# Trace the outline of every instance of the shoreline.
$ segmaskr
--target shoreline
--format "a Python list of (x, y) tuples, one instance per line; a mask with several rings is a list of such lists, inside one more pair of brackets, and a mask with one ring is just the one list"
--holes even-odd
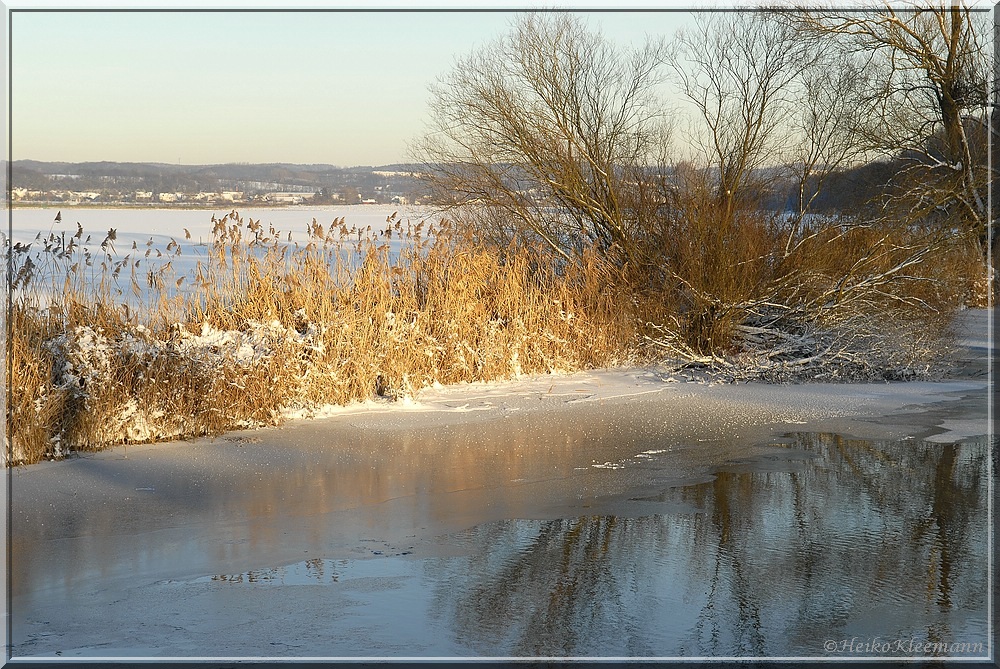
[[(956, 326), (956, 345), (951, 374), (936, 380), (845, 383), (815, 382), (770, 383), (758, 381), (731, 383), (715, 380), (707, 373), (695, 373), (686, 378), (681, 373), (665, 371), (654, 365), (532, 375), (514, 379), (423, 387), (412, 397), (390, 400), (381, 398), (347, 404), (284, 410), (282, 424), (223, 432), (213, 436), (163, 440), (91, 451), (72, 451), (65, 458), (17, 466), (20, 470), (84, 458), (119, 457), (127, 453), (180, 445), (195, 449), (229, 439), (256, 443), (263, 439), (281, 441), (282, 430), (304, 425), (340, 430), (345, 424), (364, 430), (399, 432), (477, 423), (485, 426), (518, 415), (526, 420), (560, 411), (574, 412), (639, 402), (653, 405), (650, 410), (669, 411), (690, 419), (699, 414), (729, 415), (732, 426), (753, 432), (759, 441), (777, 436), (782, 425), (810, 424), (816, 432), (834, 432), (866, 439), (916, 438), (941, 442), (996, 434), (986, 423), (986, 405), (981, 406), (981, 422), (975, 412), (947, 410), (939, 426), (925, 420), (907, 423), (907, 415), (928, 412), (930, 405), (949, 404), (959, 397), (982, 395), (988, 399), (989, 336), (987, 310), (967, 310)], [(893, 418), (892, 429), (884, 421)]]
[[(756, 409), (773, 417), (775, 426), (787, 418), (793, 425), (803, 420), (822, 425), (907, 415), (933, 404), (948, 403), (954, 395), (986, 393), (989, 389), (989, 348), (996, 345), (989, 332), (990, 316), (987, 309), (963, 310), (954, 325), (956, 340), (948, 371), (943, 377), (931, 380), (851, 383), (810, 382), (768, 383), (760, 381), (729, 383), (713, 379), (710, 374), (695, 374), (686, 380), (678, 372), (667, 372), (654, 365), (529, 376), (520, 379), (458, 384), (419, 389), (415, 398), (396, 402), (374, 401), (321, 408), (303, 416), (290, 415), (293, 421), (335, 420), (350, 417), (369, 428), (387, 424), (405, 430), (409, 426), (442, 425), (433, 415), (445, 414), (460, 422), (497, 420), (517, 412), (592, 404), (600, 405), (670, 395), (688, 396), (701, 401), (741, 402), (750, 410)], [(960, 439), (994, 434), (983, 406), (981, 426), (969, 425), (963, 430), (946, 428), (936, 435), (928, 424), (923, 436), (940, 440), (951, 434)], [(897, 430), (887, 431), (869, 430), (862, 438), (893, 438)], [(281, 430), (281, 426), (260, 429)], [(762, 428), (760, 421), (749, 421)]]
[[(229, 432), (220, 436), (123, 446), (12, 468), (14, 536), (27, 529), (39, 539), (62, 539), (61, 528), (76, 524), (70, 518), (90, 517), (106, 529), (102, 516), (117, 515), (115, 532), (140, 533), (178, 527), (173, 508), (228, 509), (225, 515), (244, 518), (243, 504), (252, 504), (258, 490), (269, 501), (267, 515), (288, 513), (271, 505), (287, 498), (281, 489), (313, 471), (335, 472), (340, 463), (374, 462), (424, 453), (448, 467), (454, 457), (474, 480), (477, 461), (509, 460), (517, 470), (533, 458), (560, 460), (562, 473), (551, 479), (530, 467), (512, 479), (531, 493), (514, 503), (521, 515), (543, 518), (623, 510), (620, 492), (630, 490), (629, 467), (646, 446), (671, 443), (672, 467), (657, 474), (656, 485), (670, 487), (708, 478), (727, 465), (773, 452), (791, 433), (831, 433), (862, 440), (914, 440), (947, 444), (982, 439), (990, 430), (986, 423), (987, 382), (967, 380), (852, 384), (664, 383), (648, 367), (535, 377), (500, 383), (474, 383), (426, 389), (415, 402), (369, 402), (334, 408), (320, 417), (293, 419), (282, 425)], [(337, 495), (338, 501), (306, 513), (359, 512), (371, 522), (385, 511), (379, 507), (413, 498), (447, 496), (455, 490), (433, 482), (418, 490), (374, 498)], [(479, 505), (439, 519), (423, 518), (422, 540), (506, 517), (511, 508), (477, 497)], [(592, 496), (566, 495), (577, 475), (609, 477), (590, 489)], [(576, 444), (594, 442), (602, 457), (592, 461)], [(146, 503), (169, 491), (167, 506)], [(456, 490), (487, 492), (476, 485), (461, 485)], [(560, 490), (546, 488), (544, 481), (558, 481)]]

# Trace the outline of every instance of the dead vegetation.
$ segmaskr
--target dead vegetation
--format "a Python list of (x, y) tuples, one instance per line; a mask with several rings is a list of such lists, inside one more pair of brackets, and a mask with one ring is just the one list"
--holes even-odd
[[(172, 270), (181, 248), (172, 242), (167, 253), (130, 255), (116, 260), (109, 245), (92, 250), (81, 242), (70, 247), (51, 235), (37, 252), (21, 245), (14, 257), (18, 270), (11, 327), (13, 399), (9, 417), (9, 463), (28, 463), (78, 450), (218, 433), (231, 429), (277, 423), (288, 409), (412, 395), (427, 385), (489, 380), (626, 363), (636, 356), (636, 332), (615, 289), (586, 268), (563, 274), (535, 265), (530, 254), (511, 251), (501, 258), (447, 225), (413, 225), (391, 218), (383, 231), (356, 230), (339, 219), (326, 226), (312, 222), (302, 243), (233, 212), (217, 221), (208, 254), (189, 277)], [(389, 241), (399, 240), (401, 252), (392, 253)]]
[(325, 226), (312, 221), (301, 243), (234, 212), (216, 221), (212, 244), (190, 275), (174, 272), (181, 246), (172, 241), (166, 254), (151, 246), (120, 258), (112, 252), (113, 232), (99, 247), (65, 243), (60, 235), (39, 240), (40, 250), (17, 246), (11, 329), (12, 376), (9, 463), (29, 463), (79, 450), (219, 433), (227, 430), (279, 423), (288, 411), (371, 399), (412, 397), (422, 387), (653, 361), (675, 369), (699, 369), (726, 380), (871, 380), (926, 378), (947, 346), (944, 326), (961, 295), (963, 253), (901, 231), (894, 235), (864, 227), (803, 229), (792, 254), (784, 255), (786, 230), (766, 216), (733, 217), (730, 228), (719, 227), (710, 212), (691, 208), (664, 231), (660, 283), (612, 268), (592, 251), (558, 271), (542, 249), (510, 244), (502, 253), (447, 225), (407, 224), (391, 217), (382, 231), (357, 230), (340, 218)]

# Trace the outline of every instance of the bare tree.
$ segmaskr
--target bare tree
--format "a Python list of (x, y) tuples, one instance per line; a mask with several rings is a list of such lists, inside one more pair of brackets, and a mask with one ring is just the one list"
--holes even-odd
[[(872, 223), (805, 219), (827, 175), (867, 154), (853, 105), (865, 92), (867, 64), (851, 58), (823, 61), (819, 41), (804, 39), (799, 16), (773, 11), (699, 15), (694, 30), (680, 34), (669, 52), (664, 42), (653, 41), (634, 51), (620, 51), (569, 13), (522, 15), (508, 35), (462, 59), (433, 89), (431, 130), (415, 148), (438, 195), (452, 203), (452, 216), (470, 222), (480, 239), (503, 248), (510, 243), (541, 244), (558, 262), (587, 264), (594, 251), (615, 274), (650, 345), (684, 361), (732, 369), (738, 357), (775, 376), (841, 364), (845, 375), (874, 375), (905, 367), (915, 347), (906, 347), (931, 320), (923, 317), (949, 298), (929, 261), (942, 241), (941, 228), (914, 231), (907, 225), (878, 228)], [(671, 148), (659, 91), (662, 64), (697, 111), (701, 125), (695, 160), (685, 163), (668, 160)], [(798, 170), (797, 210), (791, 220), (761, 207), (761, 195), (775, 175), (787, 177), (790, 163)], [(876, 362), (872, 355), (888, 339), (901, 345)]]
[(811, 212), (813, 204), (823, 191), (832, 175), (848, 166), (865, 153), (857, 137), (853, 91), (857, 85), (857, 68), (827, 53), (819, 56), (812, 66), (801, 74), (801, 95), (797, 116), (792, 119), (791, 130), (797, 142), (792, 150), (790, 167), (794, 172), (796, 186), (795, 207), (790, 218), (783, 256), (788, 257), (803, 243), (821, 231), (814, 229), (804, 234), (806, 218)]
[[(768, 179), (787, 170), (786, 162), (797, 158), (802, 162), (801, 194), (821, 162), (832, 159), (840, 145), (836, 97), (815, 97), (803, 114), (803, 94), (821, 85), (814, 66), (818, 57), (789, 22), (776, 12), (698, 13), (693, 29), (677, 32), (667, 61), (680, 94), (693, 105), (699, 118), (691, 133), (696, 155), (691, 167), (676, 171), (682, 202), (665, 250), (666, 269), (678, 287), (676, 333), (665, 338), (684, 341), (692, 349), (673, 347), (688, 357), (730, 350), (738, 326), (759, 303), (774, 303), (781, 288), (774, 275), (777, 255), (787, 257), (801, 240), (798, 228), (808, 203), (800, 202), (800, 214), (785, 235), (759, 206)], [(800, 143), (805, 147), (803, 156), (794, 154)], [(659, 326), (661, 334), (670, 329)]]
[(695, 28), (676, 34), (674, 48), (667, 60), (682, 94), (695, 106), (702, 120), (704, 132), (695, 131), (695, 142), (716, 186), (722, 222), (730, 220), (736, 208), (752, 206), (760, 168), (781, 164), (793, 138), (789, 131), (801, 87), (799, 79), (816, 58), (789, 23), (778, 20), (775, 13), (758, 11), (737, 13), (704, 13), (696, 15)]
[(882, 9), (862, 12), (841, 10), (803, 11), (796, 16), (799, 29), (822, 40), (830, 48), (838, 48), (847, 58), (864, 59), (857, 80), (861, 85), (852, 99), (857, 108), (858, 134), (866, 149), (905, 163), (894, 185), (890, 214), (914, 222), (940, 222), (943, 226), (960, 228), (972, 234), (982, 254), (986, 256), (988, 221), (986, 190), (988, 181), (986, 156), (989, 88), (988, 14), (955, 2), (936, 4), (921, 3), (909, 9), (897, 9), (887, 3)]
[(668, 136), (666, 118), (656, 93), (663, 43), (654, 40), (633, 51), (620, 50), (572, 14), (559, 13), (521, 15), (508, 35), (465, 57), (432, 88), (430, 132), (413, 147), (437, 195), (455, 205), (452, 215), (470, 220), (482, 239), (498, 244), (539, 241), (562, 260), (576, 263), (589, 248), (619, 266), (639, 261), (643, 240), (666, 191), (663, 171), (655, 167), (662, 157)]
[[(652, 326), (651, 342), (677, 357), (734, 371), (732, 355), (753, 357), (755, 373), (841, 367), (844, 374), (867, 375), (872, 369), (904, 368), (912, 350), (931, 351), (930, 345), (901, 350), (885, 338), (910, 343), (921, 335), (912, 317), (934, 313), (940, 292), (924, 286), (939, 285), (931, 260), (945, 242), (940, 230), (921, 230), (858, 219), (805, 218), (829, 174), (857, 160), (871, 157), (856, 123), (860, 65), (850, 58), (825, 59), (819, 43), (803, 38), (799, 18), (788, 12), (762, 11), (752, 13), (699, 15), (694, 31), (679, 33), (669, 61), (681, 93), (693, 104), (703, 123), (695, 168), (675, 173), (689, 177), (681, 188), (672, 234), (662, 236), (674, 247), (664, 254), (665, 268), (677, 284), (674, 316)], [(762, 209), (759, 197), (765, 180), (797, 170), (798, 193), (791, 220)], [(872, 350), (887, 352), (878, 362)]]

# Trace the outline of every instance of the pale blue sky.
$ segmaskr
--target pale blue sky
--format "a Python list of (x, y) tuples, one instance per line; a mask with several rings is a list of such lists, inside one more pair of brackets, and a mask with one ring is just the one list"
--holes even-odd
[[(61, 160), (74, 162), (103, 160), (195, 164), (238, 162), (330, 163), (339, 165), (386, 164), (406, 160), (406, 145), (424, 129), (429, 84), (452, 67), (453, 59), (505, 32), (513, 16), (511, 12), (157, 12), (14, 12), (12, 16), (12, 151), (14, 159)], [(690, 16), (674, 12), (583, 12), (588, 22), (618, 43), (642, 43), (647, 33), (668, 36)]]

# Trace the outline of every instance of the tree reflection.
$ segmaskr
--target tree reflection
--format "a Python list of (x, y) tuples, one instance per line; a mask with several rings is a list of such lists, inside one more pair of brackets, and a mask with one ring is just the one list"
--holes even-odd
[[(492, 575), (472, 584), (460, 599), (457, 632), (484, 650), (503, 643), (515, 628), (517, 637), (509, 639), (508, 651), (514, 655), (571, 654), (599, 613), (593, 606), (594, 602), (612, 603), (619, 585), (611, 568), (616, 563), (611, 557), (611, 549), (620, 550), (624, 543), (621, 535), (629, 529), (617, 517), (591, 516), (538, 523), (527, 529), (515, 520), (488, 526), (478, 538), (489, 541), (490, 550), (479, 555), (469, 569)], [(496, 563), (490, 570), (488, 562)]]
[(787, 459), (787, 471), (763, 471), (758, 461), (719, 470), (712, 482), (665, 491), (663, 501), (683, 501), (699, 511), (633, 517), (591, 516), (542, 522), (508, 521), (481, 526), (473, 532), (479, 551), (467, 564), (468, 576), (451, 581), (442, 597), (454, 603), (454, 629), (458, 642), (482, 654), (574, 656), (582, 655), (727, 656), (824, 655), (823, 640), (855, 637), (985, 641), (986, 625), (986, 485), (988, 448), (982, 443), (946, 444), (855, 440), (834, 434), (794, 434), (788, 454), (806, 452), (812, 458)]

